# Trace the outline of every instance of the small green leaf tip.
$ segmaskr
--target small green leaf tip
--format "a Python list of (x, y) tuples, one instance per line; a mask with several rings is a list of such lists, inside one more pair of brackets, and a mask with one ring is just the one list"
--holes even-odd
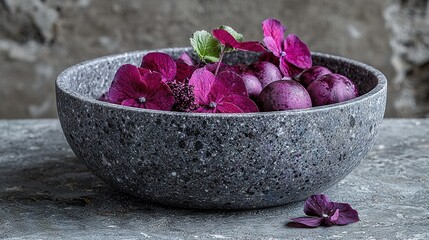
[(194, 50), (202, 61), (205, 62), (215, 62), (219, 60), (219, 56), (221, 52), (221, 48), (220, 44), (218, 40), (212, 36), (212, 34), (204, 30), (200, 30), (202, 31), (196, 31), (190, 39), (191, 46), (192, 46)]

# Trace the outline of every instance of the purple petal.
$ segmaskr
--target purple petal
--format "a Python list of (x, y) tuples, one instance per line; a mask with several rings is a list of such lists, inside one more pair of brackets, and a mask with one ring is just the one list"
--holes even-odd
[(331, 211), (330, 215), (327, 217), (323, 217), (321, 225), (324, 226), (329, 227), (335, 225), (335, 221), (337, 221), (339, 217), (339, 213), (340, 211), (338, 209), (334, 211)]
[(306, 201), (304, 205), (304, 212), (306, 215), (319, 217), (323, 217), (323, 215), (328, 213), (331, 209), (332, 211), (333, 204), (326, 195), (322, 194), (320, 195), (313, 195), (309, 197)]
[[(264, 41), (268, 48), (273, 52), (281, 53), (282, 51), (282, 45), (284, 38), (284, 34), (286, 30), (286, 29), (281, 23), (281, 22), (275, 19), (270, 18), (262, 22), (262, 26), (264, 37)], [(271, 37), (274, 42), (274, 44), (270, 43), (271, 49), (265, 41), (265, 37), (266, 39), (267, 37)]]
[(209, 94), (216, 79), (216, 78), (213, 73), (205, 69), (201, 68), (196, 70), (195, 70), (190, 79), (189, 84), (189, 85), (194, 87), (194, 91), (196, 103), (198, 104), (203, 103), (208, 101), (208, 94)]
[(170, 111), (171, 109), (171, 108), (164, 107), (166, 108), (163, 109), (163, 107), (162, 103), (156, 102), (151, 102), (149, 101), (143, 104), (140, 105), (145, 107), (141, 107), (141, 108), (157, 110), (161, 110)]
[(307, 227), (312, 227), (312, 228), (320, 226), (322, 222), (322, 218), (310, 217), (304, 217), (300, 218), (296, 218), (290, 219), (295, 223), (297, 223)]
[(334, 202), (333, 205), (334, 209), (336, 209), (339, 211), (339, 215), (337, 219), (335, 220), (336, 221), (332, 220), (334, 224), (339, 225), (345, 225), (351, 223), (357, 222), (360, 220), (358, 214), (359, 213), (348, 204), (346, 203), (338, 203)]
[(235, 48), (238, 43), (238, 42), (228, 31), (221, 29), (216, 29), (212, 31), (214, 37), (220, 41), (222, 45), (223, 45)]
[(300, 40), (297, 36), (293, 34), (289, 34), (285, 42), (284, 41), (285, 46), (284, 47), (286, 55), (285, 57), (288, 62), (294, 65), (299, 68), (306, 69), (311, 67), (312, 63), (311, 54), (306, 44)]
[(98, 100), (100, 101), (107, 102), (109, 101), (108, 94), (108, 92), (103, 93), (101, 96), (100, 96)]
[(148, 93), (146, 96), (146, 101), (143, 106), (148, 109), (164, 110), (170, 111), (175, 102), (173, 94), (167, 84), (163, 82), (161, 74), (155, 72), (153, 73), (149, 73), (143, 76), (143, 81), (147, 84), (148, 88)]
[(187, 65), (192, 66), (194, 65), (194, 63), (192, 59), (188, 53), (187, 52), (183, 52), (179, 57), (177, 60), (187, 64)]
[(216, 109), (214, 108), (210, 108), (200, 107), (198, 108), (192, 112), (199, 113), (215, 113), (216, 111)]
[(173, 80), (176, 74), (176, 64), (175, 62), (168, 54), (156, 52), (152, 52), (147, 54), (143, 57), (143, 58), (141, 66), (143, 68), (149, 69), (153, 71), (155, 71), (159, 73), (164, 77), (167, 82)]
[(176, 73), (175, 79), (180, 82), (182, 82), (186, 79), (189, 79), (192, 75), (196, 68), (196, 67), (187, 64), (181, 61), (176, 61), (177, 70)]
[(293, 75), (292, 71), (289, 68), (289, 66), (287, 62), (284, 57), (282, 57), (278, 60), (280, 61), (279, 66), (279, 68), (282, 74), (287, 77), (292, 77)]
[(259, 42), (254, 41), (242, 42), (238, 42), (230, 33), (225, 30), (221, 29), (216, 29), (214, 30), (213, 31), (213, 36), (220, 41), (223, 45), (237, 49), (243, 50), (245, 51), (262, 52), (266, 50)]
[(216, 108), (216, 112), (223, 113), (243, 113), (242, 109), (241, 109), (237, 106), (234, 104), (230, 102), (221, 102), (223, 103), (219, 103)]
[(245, 84), (241, 76), (231, 71), (224, 71), (220, 73), (219, 73), (217, 77), (216, 78), (217, 81), (214, 83), (212, 88), (220, 88), (212, 91), (218, 91), (222, 86), (222, 90), (220, 90), (224, 95), (235, 94), (241, 95), (247, 97), (248, 95), (247, 89)]
[(218, 65), (219, 63), (220, 65), (218, 72), (219, 73), (223, 72), (224, 71), (231, 71), (236, 72), (240, 69), (233, 66), (220, 62), (221, 63), (217, 62), (215, 63), (210, 63), (205, 65), (204, 68), (205, 69), (213, 73), (215, 72)]
[(338, 221), (339, 217), (340, 210), (338, 209), (336, 209), (333, 215), (329, 217), (329, 219), (331, 222), (335, 222)]
[(122, 100), (121, 105), (132, 107), (140, 107), (144, 108), (144, 107), (139, 105), (141, 104), (139, 103), (134, 99), (127, 99), (123, 101)]
[(143, 76), (148, 73), (153, 72), (150, 70), (145, 68), (141, 68), (139, 67), (138, 69), (140, 73), (141, 76)]
[(292, 78), (300, 74), (303, 70), (303, 69), (297, 67), (292, 64), (291, 64), (283, 57), (281, 57), (279, 66), (281, 73), (285, 76), (283, 77), (288, 77)]
[(262, 52), (266, 51), (262, 44), (256, 41), (248, 41), (246, 42), (239, 42), (233, 47), (236, 49), (238, 49), (246, 51), (258, 52)]
[(252, 112), (259, 112), (259, 110), (257, 106), (254, 101), (249, 98), (245, 96), (233, 94), (224, 98), (220, 105), (219, 106), (222, 104), (224, 104), (227, 102), (231, 103), (238, 107), (241, 111), (245, 113)]
[(271, 37), (264, 37), (263, 41), (268, 49), (277, 57), (280, 57), (282, 50), (282, 49), (281, 45), (278, 45), (276, 41)]
[(119, 104), (123, 101), (130, 98), (134, 99), (139, 97), (139, 95), (147, 93), (147, 85), (142, 81), (142, 77), (137, 67), (131, 64), (127, 64), (120, 67), (117, 71), (108, 92), (109, 102)]

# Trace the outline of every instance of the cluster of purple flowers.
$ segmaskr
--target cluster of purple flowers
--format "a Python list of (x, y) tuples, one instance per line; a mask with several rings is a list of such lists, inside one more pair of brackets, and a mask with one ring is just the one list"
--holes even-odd
[[(197, 65), (185, 51), (177, 60), (164, 53), (152, 52), (144, 56), (140, 67), (129, 64), (121, 66), (116, 73), (109, 90), (101, 96), (100, 100), (121, 105), (140, 108), (160, 110), (205, 113), (246, 113), (251, 112), (296, 109), (335, 103), (351, 99), (357, 96), (357, 90), (353, 83), (345, 77), (337, 74), (333, 74), (327, 69), (320, 66), (312, 67), (311, 53), (305, 43), (293, 34), (285, 36), (286, 28), (276, 19), (267, 19), (262, 24), (264, 38), (262, 43), (253, 41), (241, 42), (242, 35), (225, 26), (214, 30), (209, 35), (215, 42), (207, 47), (220, 49), (202, 49), (208, 52), (211, 51), (220, 55), (209, 58), (218, 60), (209, 64), (203, 56)], [(232, 50), (251, 51), (261, 53), (259, 60), (251, 65), (238, 64), (230, 65), (221, 62), (225, 53)]]

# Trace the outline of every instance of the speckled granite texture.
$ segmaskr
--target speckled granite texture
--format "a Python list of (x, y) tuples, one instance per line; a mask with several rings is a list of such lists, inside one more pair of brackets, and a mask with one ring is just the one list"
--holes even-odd
[(340, 239), (349, 240), (358, 239), (389, 240), (425, 240), (429, 238), (429, 120), (392, 120), (386, 119), (381, 125), (375, 146), (357, 168), (345, 178), (325, 192), (334, 200), (349, 203), (358, 210), (361, 221), (347, 226), (311, 229), (301, 229), (289, 228), (285, 226), (290, 218), (303, 216), (303, 201), (279, 207), (265, 209), (242, 211), (197, 211), (162, 207), (142, 201), (116, 191), (92, 174), (82, 162), (76, 158), (64, 138), (57, 120), (0, 121), (0, 239), (14, 240), (29, 239), (157, 239), (172, 240), (205, 239), (236, 239), (267, 240), (288, 239), (311, 240)]
[[(281, 205), (306, 198), (313, 193), (322, 191), (339, 181), (355, 168), (371, 148), (384, 113), (386, 96), (386, 80), (380, 72), (363, 64), (336, 57), (315, 53), (315, 62), (350, 77), (358, 85), (360, 93), (368, 93), (349, 102), (306, 110), (248, 114), (234, 114), (212, 115), (166, 112), (136, 109), (101, 102), (93, 100), (107, 89), (117, 68), (124, 63), (140, 64), (143, 52), (135, 52), (91, 61), (68, 69), (60, 75), (57, 81), (57, 102), (60, 121), (68, 142), (75, 153), (96, 175), (113, 186), (143, 199), (163, 204), (188, 208), (215, 209), (246, 209)], [(251, 61), (255, 55), (229, 55), (229, 61)], [(165, 50), (177, 56), (183, 49)]]

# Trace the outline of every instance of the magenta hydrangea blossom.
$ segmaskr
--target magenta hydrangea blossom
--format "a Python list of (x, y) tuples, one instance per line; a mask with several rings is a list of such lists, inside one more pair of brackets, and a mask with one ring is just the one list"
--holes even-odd
[(165, 53), (156, 52), (152, 52), (145, 55), (142, 60), (141, 67), (141, 68), (155, 72), (157, 72), (161, 74), (164, 82), (169, 82), (171, 81), (175, 78), (177, 69), (176, 63), (173, 58), (169, 55)]
[[(307, 47), (299, 38), (291, 34), (285, 38), (285, 29), (280, 22), (274, 19), (267, 19), (262, 24), (264, 32), (264, 41), (270, 52), (262, 43), (255, 41), (241, 42), (242, 36), (229, 27), (225, 26), (213, 30), (212, 35), (206, 31), (197, 31), (191, 42), (195, 51), (204, 64), (195, 64), (188, 52), (183, 52), (178, 58), (174, 59), (168, 54), (160, 52), (151, 52), (144, 55), (140, 67), (129, 65), (122, 66), (117, 72), (109, 90), (101, 96), (99, 100), (133, 107), (188, 112), (217, 112), (231, 113), (254, 112), (259, 111), (255, 103), (249, 98), (249, 94), (256, 99), (263, 87), (272, 81), (283, 79), (289, 79), (311, 65), (311, 57)], [(247, 51), (262, 52), (260, 58), (265, 60), (262, 67), (253, 69), (252, 66), (243, 63), (234, 65), (229, 65), (222, 63), (223, 56), (232, 49)], [(218, 61), (214, 63), (205, 64), (205, 60)], [(219, 48), (219, 41), (223, 47)]]
[(305, 43), (300, 40), (295, 34), (290, 34), (285, 38), (284, 34), (285, 34), (286, 29), (278, 20), (274, 19), (266, 19), (262, 24), (264, 38), (263, 40), (266, 46), (275, 56), (279, 58), (279, 67), (282, 73), (286, 76), (293, 77), (297, 75), (305, 69), (311, 68), (312, 64), (311, 54)]
[(194, 64), (191, 57), (185, 51), (176, 61), (169, 55), (164, 53), (156, 52), (152, 52), (147, 54), (143, 58), (140, 70), (143, 75), (148, 72), (156, 72), (160, 73), (163, 77), (163, 82), (171, 82), (175, 80), (183, 83), (185, 79), (189, 79), (193, 72), (197, 68)]
[(178, 62), (182, 62), (190, 66), (193, 66), (194, 64), (193, 60), (190, 55), (186, 52), (183, 52), (176, 61), (176, 63)]
[(185, 80), (189, 80), (189, 79), (193, 73), (197, 68), (194, 64), (192, 58), (185, 52), (175, 61), (176, 65), (176, 72), (175, 79), (177, 82), (184, 83)]
[(223, 29), (216, 29), (212, 32), (214, 37), (220, 41), (222, 45), (236, 49), (247, 51), (260, 52), (264, 52), (266, 49), (259, 42), (255, 41), (240, 42), (235, 39), (229, 32)]
[(290, 220), (294, 221), (288, 224), (289, 226), (300, 227), (313, 227), (324, 226), (329, 227), (333, 225), (345, 225), (359, 221), (358, 212), (354, 209), (347, 203), (343, 203), (331, 202), (326, 195), (320, 194), (322, 195), (313, 195), (308, 198), (305, 203), (304, 207), (304, 211), (306, 215), (311, 217), (294, 218)]
[(202, 68), (196, 70), (191, 77), (189, 84), (194, 87), (195, 100), (198, 107), (194, 112), (205, 113), (237, 113), (258, 112), (258, 109), (256, 105), (248, 96), (247, 90), (243, 80), (238, 74), (230, 71), (225, 71), (220, 73), (216, 76), (208, 70)]
[(155, 72), (146, 72), (142, 77), (141, 73), (146, 71), (131, 64), (127, 64), (120, 67), (116, 73), (110, 88), (105, 96), (108, 102), (128, 106), (148, 109), (163, 110), (171, 110), (175, 100), (171, 90), (163, 80), (163, 76), (159, 73)]
[(186, 64), (186, 63), (179, 61), (176, 60), (176, 64), (177, 68), (176, 74), (174, 79), (179, 82), (184, 82), (185, 80), (190, 78), (195, 70), (197, 69), (195, 66)]

